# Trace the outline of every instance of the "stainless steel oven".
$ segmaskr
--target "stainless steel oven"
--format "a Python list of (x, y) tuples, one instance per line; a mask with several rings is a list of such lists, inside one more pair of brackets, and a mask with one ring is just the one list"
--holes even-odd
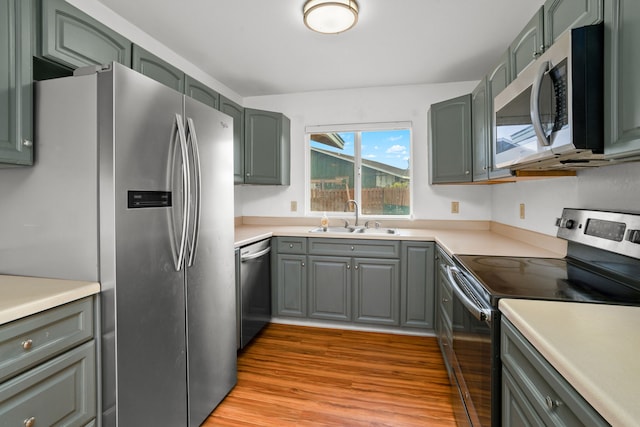
[(452, 383), (458, 388), (454, 403), (458, 425), (485, 426), (501, 426), (500, 313), (497, 306), (500, 298), (521, 298), (640, 306), (640, 214), (620, 213), (578, 209), (566, 209), (557, 221), (558, 237), (568, 240), (568, 249), (566, 258), (547, 258), (473, 255), (455, 255), (445, 269), (447, 282), (450, 287), (453, 310), (451, 318), (452, 341), (450, 354), (443, 352), (453, 373)]

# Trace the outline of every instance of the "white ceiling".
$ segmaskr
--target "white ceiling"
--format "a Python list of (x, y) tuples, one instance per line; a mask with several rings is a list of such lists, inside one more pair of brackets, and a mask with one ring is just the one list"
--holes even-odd
[(302, 23), (303, 0), (124, 0), (99, 0), (105, 5), (243, 97), (322, 90), (479, 80), (485, 75), (544, 1), (540, 0), (359, 0), (360, 10), (359, 22), (353, 29), (338, 35), (325, 35), (312, 32)]

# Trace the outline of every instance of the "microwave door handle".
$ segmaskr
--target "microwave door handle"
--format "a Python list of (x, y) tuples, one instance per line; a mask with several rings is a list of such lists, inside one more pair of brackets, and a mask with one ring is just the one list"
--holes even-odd
[(549, 61), (544, 61), (541, 65), (534, 81), (530, 101), (530, 111), (532, 123), (538, 140), (543, 146), (550, 146), (550, 139), (545, 134), (540, 116), (539, 102), (542, 83), (543, 78), (545, 73), (549, 71)]

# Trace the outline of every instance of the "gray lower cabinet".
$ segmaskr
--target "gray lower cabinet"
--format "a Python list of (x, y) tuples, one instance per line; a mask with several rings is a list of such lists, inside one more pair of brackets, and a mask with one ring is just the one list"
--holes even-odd
[(197, 100), (215, 109), (219, 109), (220, 96), (217, 92), (190, 76), (185, 74), (185, 95)]
[(434, 329), (435, 254), (435, 244), (430, 242), (418, 242), (402, 241), (401, 246), (401, 287), (400, 298), (401, 326), (406, 327), (428, 329)]
[(436, 286), (435, 297), (435, 331), (451, 383), (454, 384), (454, 377), (452, 361), (453, 355), (452, 347), (453, 331), (453, 311), (452, 288), (446, 274), (446, 266), (453, 266), (453, 262), (447, 254), (439, 247), (437, 247), (435, 260), (436, 276), (435, 282)]
[(181, 93), (185, 93), (185, 76), (184, 72), (163, 60), (157, 56), (139, 46), (134, 44), (132, 50), (132, 61), (131, 68)]
[(472, 150), (471, 146), (472, 136), (471, 111), (471, 95), (465, 95), (431, 105), (429, 112), (430, 183), (435, 184), (472, 182)]
[(540, 55), (544, 52), (545, 47), (544, 40), (544, 17), (543, 8), (542, 6), (531, 19), (512, 43), (509, 48), (510, 56), (510, 64), (512, 76), (512, 80), (516, 78), (520, 73)]
[(351, 295), (352, 277), (351, 271), (353, 262), (351, 258), (324, 256), (310, 256), (308, 257), (309, 267), (309, 318), (344, 321), (352, 321)]
[(94, 340), (94, 321), (93, 298), (89, 297), (0, 326), (0, 419), (3, 425), (44, 425), (85, 426), (94, 420), (97, 412), (96, 383), (96, 352)]
[(75, 68), (90, 65), (99, 65), (109, 63), (114, 61), (131, 67), (131, 56), (132, 42), (63, 0), (39, 0), (39, 15), (41, 20), (39, 30), (38, 55), (68, 67)]
[(544, 39), (546, 48), (550, 47), (558, 38), (558, 37), (568, 29), (602, 22), (603, 18), (603, 4), (604, 0), (547, 0), (544, 5)]
[(275, 270), (275, 281), (277, 289), (276, 295), (272, 300), (275, 305), (274, 312), (280, 316), (307, 317), (307, 255), (285, 254), (277, 254), (275, 261), (277, 264)]
[(502, 377), (503, 392), (502, 397), (502, 405), (503, 425), (560, 426), (605, 426), (609, 425), (555, 369), (504, 316), (501, 325), (501, 357), (503, 366)]
[(354, 321), (359, 323), (380, 324), (396, 326), (400, 325), (400, 306), (399, 302), (400, 292), (400, 260), (366, 258), (355, 258), (351, 261), (353, 266), (354, 306)]
[(282, 113), (245, 108), (244, 115), (244, 184), (290, 185), (290, 120)]
[(240, 184), (244, 183), (244, 131), (244, 108), (236, 103), (221, 95), (220, 96), (220, 101), (219, 110), (224, 113), (230, 116), (234, 119), (234, 130), (233, 134), (234, 140), (233, 146), (234, 164), (234, 184)]
[(33, 77), (32, 64), (32, 12), (33, 4), (32, 0), (0, 0), (0, 163), (19, 165), (33, 165), (33, 108), (32, 81)]
[(640, 52), (637, 47), (640, 39), (640, 2), (633, 0), (610, 0), (605, 3), (605, 126), (605, 155), (609, 158), (627, 158), (640, 159)]

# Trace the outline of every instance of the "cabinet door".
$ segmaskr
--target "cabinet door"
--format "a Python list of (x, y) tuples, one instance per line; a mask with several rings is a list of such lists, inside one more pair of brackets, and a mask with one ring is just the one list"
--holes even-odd
[(401, 325), (403, 326), (429, 329), (434, 328), (434, 283), (435, 279), (434, 268), (435, 245), (433, 243), (403, 242), (402, 246), (401, 287)]
[(531, 63), (544, 51), (543, 16), (543, 8), (540, 8), (510, 46), (510, 59), (512, 75), (513, 80)]
[(489, 178), (492, 179), (504, 177), (511, 175), (510, 169), (499, 169), (495, 168), (494, 155), (495, 137), (495, 125), (494, 102), (495, 97), (506, 88), (511, 81), (511, 75), (509, 57), (509, 49), (502, 56), (492, 71), (487, 75), (487, 81), (488, 117), (489, 115), (488, 129), (489, 147), (488, 145), (489, 173)]
[(215, 91), (204, 84), (193, 78), (188, 75), (185, 75), (185, 94), (190, 97), (199, 101), (215, 109), (219, 109), (219, 99), (220, 95)]
[(248, 184), (258, 184), (289, 185), (289, 166), (290, 160), (289, 156), (290, 124), (289, 119), (281, 113), (250, 109), (245, 109), (245, 151), (244, 156), (245, 178), (244, 182)]
[(185, 92), (185, 74), (180, 70), (155, 55), (136, 45), (133, 45), (132, 64), (133, 69), (181, 93)]
[(351, 258), (337, 257), (309, 256), (308, 261), (310, 270), (308, 274), (309, 286), (309, 317), (332, 320), (351, 321)]
[(0, 163), (27, 165), (33, 164), (33, 130), (32, 61), (32, 0), (0, 0)]
[(622, 158), (630, 156), (640, 156), (640, 52), (637, 47), (640, 39), (640, 2), (633, 0), (611, 0), (605, 4), (605, 112), (605, 155), (610, 158)]
[(353, 260), (354, 270), (354, 321), (362, 323), (393, 325), (399, 325), (400, 315), (399, 299), (400, 289), (399, 260), (392, 260), (364, 258), (357, 258)]
[(487, 79), (483, 78), (472, 93), (472, 132), (473, 162), (473, 181), (484, 181), (488, 179), (490, 166), (489, 161), (489, 108), (487, 84)]
[(544, 427), (544, 424), (531, 406), (523, 392), (513, 378), (511, 374), (507, 369), (502, 369), (502, 425), (509, 426), (536, 427)]
[(547, 0), (544, 5), (544, 38), (546, 48), (550, 47), (562, 33), (569, 29), (600, 23), (603, 19), (603, 0)]
[(233, 126), (234, 130), (233, 136), (234, 138), (234, 183), (239, 184), (244, 183), (244, 132), (244, 108), (225, 97), (221, 95), (220, 98), (220, 111), (234, 118)]
[(431, 105), (429, 116), (430, 140), (430, 176), (432, 184), (443, 183), (470, 182), (472, 178), (471, 170), (472, 166), (471, 139), (471, 94), (459, 97)]
[(130, 67), (131, 63), (131, 42), (111, 29), (62, 0), (40, 0), (41, 9), (40, 56), (73, 68), (91, 65), (100, 65), (114, 61)]
[(273, 290), (277, 293), (272, 298), (275, 304), (273, 311), (278, 315), (283, 316), (306, 317), (307, 312), (306, 305), (307, 292), (306, 265), (306, 256), (302, 255), (278, 254), (276, 260), (275, 286)]

